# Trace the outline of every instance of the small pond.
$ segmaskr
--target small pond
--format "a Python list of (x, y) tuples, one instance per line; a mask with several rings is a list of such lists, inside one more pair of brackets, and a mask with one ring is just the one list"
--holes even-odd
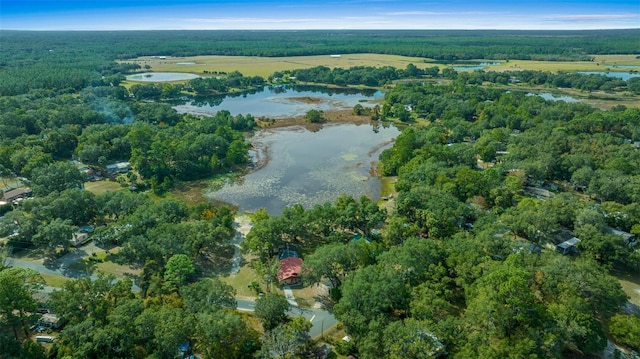
[(472, 71), (485, 69), (486, 67), (491, 66), (499, 65), (502, 63), (500, 62), (480, 62), (480, 63), (472, 65), (466, 66), (453, 66), (453, 69), (457, 71)]
[(365, 107), (374, 105), (371, 101), (383, 98), (383, 93), (375, 90), (359, 89), (334, 89), (322, 87), (300, 86), (285, 87), (281, 86), (276, 87), (266, 86), (260, 90), (233, 94), (224, 96), (198, 97), (188, 99), (173, 107), (180, 113), (188, 113), (213, 116), (217, 111), (226, 110), (235, 116), (239, 114), (250, 114), (256, 117), (283, 118), (300, 116), (313, 109), (325, 111), (351, 109), (358, 103)]
[(551, 93), (545, 92), (541, 93), (528, 93), (527, 96), (538, 96), (546, 100), (557, 101), (564, 101), (568, 103), (571, 103), (580, 102), (580, 100), (570, 96), (564, 95), (556, 95)]
[(607, 72), (603, 71), (594, 71), (592, 72), (579, 72), (577, 73), (588, 75), (602, 75), (610, 77), (616, 77), (626, 81), (634, 77), (640, 77), (640, 72), (617, 72), (611, 71)]
[(163, 82), (178, 81), (189, 80), (194, 79), (199, 77), (198, 75), (189, 73), (182, 73), (160, 72), (150, 72), (146, 73), (143, 73), (131, 75), (126, 76), (127, 80), (133, 81), (148, 82)]
[(254, 149), (252, 156), (255, 163), (263, 164), (258, 169), (244, 176), (236, 183), (226, 185), (221, 189), (207, 194), (211, 198), (238, 205), (242, 211), (254, 211), (260, 208), (266, 208), (269, 213), (275, 215), (281, 214), (283, 208), (299, 203), (307, 208), (335, 200), (340, 194), (348, 194), (357, 198), (364, 195), (378, 201), (381, 188), (380, 181), (373, 173), (382, 150), (391, 146), (394, 139), (400, 132), (396, 127), (374, 123), (361, 125), (348, 124), (328, 125), (317, 131), (313, 132), (300, 127), (264, 130), (260, 131), (251, 139)]

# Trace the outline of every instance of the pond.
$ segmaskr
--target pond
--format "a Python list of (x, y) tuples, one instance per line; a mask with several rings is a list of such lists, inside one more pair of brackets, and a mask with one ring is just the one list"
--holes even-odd
[(255, 163), (261, 164), (258, 169), (242, 177), (237, 183), (227, 184), (221, 189), (207, 194), (210, 198), (238, 205), (241, 210), (252, 212), (260, 208), (266, 208), (271, 215), (279, 215), (285, 207), (300, 203), (306, 208), (333, 201), (341, 194), (348, 194), (357, 198), (364, 195), (378, 201), (381, 188), (380, 180), (374, 173), (379, 155), (383, 149), (389, 148), (400, 131), (396, 127), (375, 123), (360, 125), (348, 124), (328, 125), (317, 131), (313, 132), (300, 127), (263, 130), (259, 132), (251, 139), (254, 149), (252, 156)]
[(126, 76), (126, 79), (131, 81), (148, 82), (165, 82), (176, 81), (189, 80), (201, 77), (197, 75), (189, 73), (182, 73), (160, 72), (149, 72), (147, 73), (143, 73), (131, 75)]
[(616, 77), (626, 81), (634, 77), (640, 77), (640, 73), (638, 72), (628, 72), (600, 71), (594, 71), (590, 72), (579, 72), (577, 73), (588, 75), (602, 75), (610, 77)]
[(476, 65), (464, 66), (453, 66), (453, 69), (457, 71), (470, 71), (481, 70), (489, 66), (501, 65), (501, 62), (481, 62)]
[(383, 98), (383, 93), (375, 90), (359, 89), (332, 89), (324, 87), (298, 86), (287, 87), (281, 86), (276, 87), (267, 86), (258, 91), (239, 93), (223, 96), (201, 97), (191, 98), (173, 107), (180, 113), (188, 113), (213, 116), (217, 111), (226, 110), (235, 116), (239, 114), (250, 114), (256, 117), (280, 118), (300, 116), (313, 109), (325, 111), (351, 109), (358, 103), (367, 108), (374, 105), (371, 101)]
[(551, 93), (545, 92), (541, 93), (527, 93), (527, 96), (538, 96), (546, 100), (557, 101), (564, 101), (568, 103), (571, 103), (580, 102), (580, 100), (570, 96), (564, 95), (556, 95)]

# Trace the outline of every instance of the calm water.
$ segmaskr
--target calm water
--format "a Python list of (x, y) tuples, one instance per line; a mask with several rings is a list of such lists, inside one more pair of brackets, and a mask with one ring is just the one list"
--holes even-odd
[(365, 107), (374, 105), (370, 101), (383, 98), (383, 93), (378, 91), (355, 89), (337, 89), (317, 88), (306, 86), (289, 87), (264, 87), (261, 91), (235, 94), (222, 97), (218, 96), (190, 99), (184, 103), (173, 107), (180, 113), (188, 113), (204, 115), (213, 115), (220, 110), (227, 110), (234, 116), (240, 114), (251, 114), (255, 117), (284, 118), (300, 116), (313, 109), (326, 111), (333, 110), (350, 109), (358, 103)]
[(479, 65), (461, 66), (453, 66), (453, 69), (457, 71), (469, 71), (480, 70), (484, 69), (489, 66), (501, 65), (501, 62), (481, 62), (477, 64)]
[(604, 75), (610, 77), (615, 77), (620, 78), (626, 81), (634, 77), (640, 77), (640, 73), (636, 72), (616, 72), (610, 71), (612, 72), (598, 71), (594, 71), (592, 72), (579, 72), (580, 74), (591, 75)]
[(127, 80), (145, 82), (164, 82), (185, 80), (189, 80), (194, 79), (199, 77), (198, 75), (189, 73), (152, 72), (151, 72), (145, 73), (130, 75), (126, 76)]
[(527, 96), (537, 96), (541, 97), (546, 100), (557, 101), (564, 101), (568, 103), (571, 103), (580, 102), (580, 100), (570, 96), (564, 95), (555, 95), (551, 93), (545, 92), (541, 93), (528, 93)]
[(371, 175), (370, 171), (376, 164), (379, 155), (382, 150), (391, 146), (392, 140), (401, 132), (394, 127), (374, 127), (370, 125), (339, 124), (326, 126), (315, 133), (300, 127), (266, 130), (260, 132), (250, 140), (256, 149), (253, 157), (258, 161), (263, 161), (268, 158), (267, 165), (245, 176), (237, 183), (227, 185), (220, 190), (210, 193), (210, 197), (237, 205), (244, 211), (254, 211), (263, 207), (271, 214), (281, 214), (283, 208), (299, 203), (307, 208), (334, 200), (343, 193), (358, 197), (365, 195), (375, 200), (379, 199), (380, 183), (378, 178)]

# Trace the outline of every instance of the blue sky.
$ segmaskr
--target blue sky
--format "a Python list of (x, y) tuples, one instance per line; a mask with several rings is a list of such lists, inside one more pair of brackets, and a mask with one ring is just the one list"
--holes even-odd
[(41, 30), (151, 30), (174, 29), (591, 29), (640, 28), (640, 0), (617, 0), (613, 1), (571, 0), (554, 1), (548, 0), (475, 1), (471, 0), (432, 1), (408, 0), (330, 0), (326, 1), (284, 0), (269, 1), (265, 0), (127, 0), (0, 0), (0, 29)]

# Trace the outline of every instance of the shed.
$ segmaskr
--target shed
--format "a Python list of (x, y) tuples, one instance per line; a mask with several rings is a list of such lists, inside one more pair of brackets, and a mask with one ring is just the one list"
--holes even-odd
[(579, 252), (576, 246), (580, 241), (581, 240), (576, 237), (575, 237), (570, 238), (570, 239), (556, 245), (555, 248), (556, 248), (556, 252), (566, 255), (575, 253)]
[(301, 282), (300, 274), (303, 261), (301, 258), (292, 257), (288, 257), (280, 260), (280, 267), (277, 276), (278, 280), (280, 284), (285, 284), (289, 285), (302, 283)]

